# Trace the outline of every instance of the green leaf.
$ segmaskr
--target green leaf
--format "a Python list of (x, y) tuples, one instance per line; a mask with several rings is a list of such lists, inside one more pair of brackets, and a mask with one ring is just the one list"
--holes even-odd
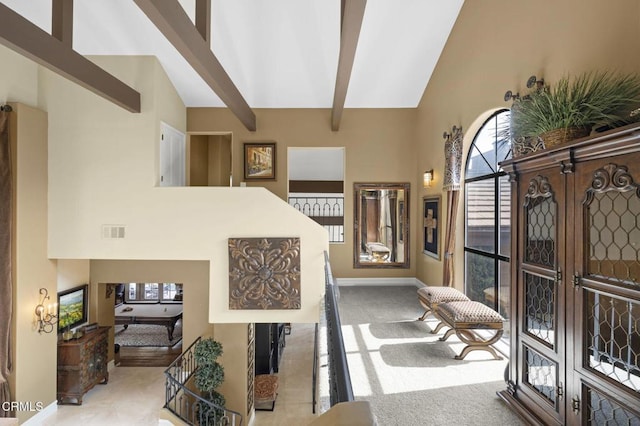
[(509, 131), (502, 129), (504, 134), (508, 134), (513, 138), (522, 137), (535, 137), (543, 133), (560, 128), (577, 127), (592, 128), (602, 126), (616, 127), (634, 121), (629, 113), (640, 106), (640, 76), (633, 74), (626, 75), (607, 72), (587, 72), (571, 78), (567, 76), (560, 79), (554, 86), (532, 91), (529, 95), (513, 102), (511, 123)]

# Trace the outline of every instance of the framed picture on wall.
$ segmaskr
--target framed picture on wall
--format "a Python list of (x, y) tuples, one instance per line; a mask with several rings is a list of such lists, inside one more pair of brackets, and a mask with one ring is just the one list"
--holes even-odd
[(276, 174), (276, 142), (269, 142), (259, 143), (253, 142), (251, 143), (244, 143), (244, 180), (275, 180)]
[(423, 198), (423, 253), (436, 259), (440, 260), (440, 239), (439, 235), (441, 226), (440, 222), (440, 212), (441, 196), (429, 196)]

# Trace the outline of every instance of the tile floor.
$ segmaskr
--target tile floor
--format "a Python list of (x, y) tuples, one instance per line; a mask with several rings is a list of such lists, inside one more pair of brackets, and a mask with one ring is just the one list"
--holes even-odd
[(286, 345), (283, 352), (283, 356), (279, 368), (279, 389), (274, 411), (257, 411), (253, 426), (298, 425), (306, 425), (316, 418), (317, 414), (312, 414), (312, 374), (314, 339), (314, 324), (292, 324), (291, 334), (286, 337)]
[(159, 417), (159, 409), (164, 403), (164, 373), (165, 367), (115, 367), (110, 373), (108, 385), (97, 385), (83, 397), (83, 405), (59, 405), (54, 413), (41, 422), (41, 426), (133, 426), (158, 425)]
[[(109, 382), (106, 386), (97, 385), (85, 395), (81, 406), (69, 405), (58, 406), (56, 412), (42, 421), (41, 426), (133, 426), (159, 425), (159, 410), (164, 404), (164, 367), (116, 367), (111, 370)], [(267, 426), (287, 424), (306, 425), (316, 417), (312, 412), (312, 369), (314, 340), (314, 324), (293, 324), (291, 334), (287, 336), (279, 373), (279, 390), (274, 412), (257, 410), (253, 426)]]

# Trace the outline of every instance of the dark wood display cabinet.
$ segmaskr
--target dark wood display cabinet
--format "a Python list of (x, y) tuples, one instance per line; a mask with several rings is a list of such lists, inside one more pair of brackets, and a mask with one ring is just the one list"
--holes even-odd
[(106, 326), (87, 333), (81, 338), (68, 341), (59, 341), (57, 349), (57, 398), (58, 404), (72, 403), (78, 405), (82, 404), (83, 395), (98, 383), (107, 384), (109, 375), (107, 370), (108, 348), (108, 332), (110, 327)]
[(255, 374), (270, 374), (277, 373), (285, 344), (285, 323), (255, 323)]
[(507, 389), (498, 394), (530, 424), (566, 425), (639, 425), (640, 419), (640, 127), (636, 124), (507, 161), (501, 165), (510, 176), (512, 200), (511, 297), (511, 345)]

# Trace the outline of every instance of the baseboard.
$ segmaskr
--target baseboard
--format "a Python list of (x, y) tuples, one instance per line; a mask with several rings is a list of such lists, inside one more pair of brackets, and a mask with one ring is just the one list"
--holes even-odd
[(107, 371), (110, 372), (115, 368), (115, 364), (114, 360), (112, 360), (108, 362), (107, 367)]
[(414, 277), (397, 277), (393, 278), (334, 278), (338, 286), (409, 286), (413, 286), (420, 287), (424, 285), (423, 283)]
[(58, 406), (57, 401), (53, 401), (53, 402), (33, 416), (26, 421), (21, 424), (24, 426), (37, 426), (43, 424), (45, 419), (50, 416), (54, 414), (57, 410)]
[(420, 280), (416, 278), (415, 280), (416, 282), (416, 287), (420, 288), (428, 285), (426, 284)]

